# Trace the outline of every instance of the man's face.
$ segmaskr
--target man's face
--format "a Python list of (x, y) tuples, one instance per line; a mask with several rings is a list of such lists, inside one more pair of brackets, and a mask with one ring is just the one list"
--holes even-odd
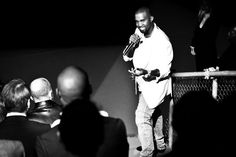
[(147, 34), (151, 26), (151, 21), (152, 23), (151, 17), (145, 12), (139, 12), (135, 14), (135, 20), (137, 28), (139, 29), (141, 33), (146, 34)]

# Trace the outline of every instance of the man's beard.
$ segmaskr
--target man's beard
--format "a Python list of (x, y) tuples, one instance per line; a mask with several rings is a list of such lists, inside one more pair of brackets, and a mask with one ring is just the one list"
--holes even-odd
[(143, 27), (143, 29), (139, 28), (139, 31), (144, 34), (148, 31), (147, 30), (146, 27)]

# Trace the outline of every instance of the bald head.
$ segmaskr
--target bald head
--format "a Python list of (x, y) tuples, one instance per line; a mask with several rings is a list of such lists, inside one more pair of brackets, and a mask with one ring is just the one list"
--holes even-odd
[(89, 82), (87, 73), (82, 69), (78, 67), (72, 66), (68, 66), (70, 67), (66, 67), (59, 75), (57, 80), (58, 94), (60, 96), (60, 100), (63, 105), (65, 105), (76, 99), (88, 99), (91, 93), (91, 88)]
[(49, 100), (52, 100), (53, 96), (52, 94), (52, 90), (50, 82), (45, 78), (38, 78), (34, 80), (33, 80), (30, 85), (30, 89), (31, 95), (35, 103)]

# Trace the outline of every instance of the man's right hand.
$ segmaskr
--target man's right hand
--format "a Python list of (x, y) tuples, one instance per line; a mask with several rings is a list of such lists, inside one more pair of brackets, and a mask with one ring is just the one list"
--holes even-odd
[(127, 71), (131, 74), (131, 76), (132, 78), (136, 76), (139, 76), (144, 75), (148, 73), (147, 70), (140, 68), (136, 68), (138, 69), (133, 69)]
[(135, 43), (134, 46), (140, 41), (140, 37), (136, 34), (132, 34), (129, 39), (129, 43)]

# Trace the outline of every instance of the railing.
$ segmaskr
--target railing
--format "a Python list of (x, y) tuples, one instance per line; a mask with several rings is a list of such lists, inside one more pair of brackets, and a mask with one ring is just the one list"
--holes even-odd
[(232, 92), (236, 92), (236, 71), (215, 71), (213, 72), (208, 71), (204, 72), (184, 72), (174, 73), (171, 75), (172, 81), (172, 100), (169, 107), (169, 118), (165, 120), (165, 124), (169, 125), (168, 129), (164, 132), (168, 132), (168, 142), (170, 147), (172, 147), (173, 139), (173, 131), (171, 125), (173, 109), (173, 106), (186, 92), (191, 91), (199, 91), (203, 90), (207, 91), (219, 102), (221, 102), (225, 97), (229, 96)]
[(192, 91), (205, 90), (209, 91), (212, 95), (217, 101), (221, 101), (223, 100), (225, 96), (229, 95), (231, 92), (236, 91), (236, 71), (219, 71), (211, 72), (207, 71), (209, 72), (191, 72), (173, 73), (172, 76), (172, 94), (174, 103), (176, 103), (181, 96), (188, 91)]

